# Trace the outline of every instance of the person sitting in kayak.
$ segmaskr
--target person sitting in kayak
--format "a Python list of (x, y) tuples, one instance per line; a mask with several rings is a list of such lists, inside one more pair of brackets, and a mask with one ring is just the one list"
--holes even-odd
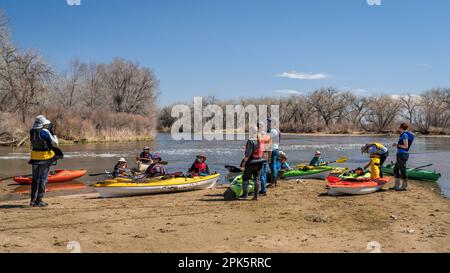
[(136, 157), (137, 161), (146, 164), (150, 164), (152, 161), (152, 154), (150, 152), (150, 148), (147, 146), (146, 145), (143, 149), (143, 151), (138, 155), (140, 156)]
[(287, 171), (292, 170), (292, 169), (288, 163), (287, 162), (288, 158), (286, 154), (284, 152), (280, 151), (279, 153), (279, 157), (277, 163), (277, 170), (279, 171), (283, 171), (283, 172)]
[(166, 171), (165, 169), (160, 163), (162, 160), (161, 156), (158, 154), (154, 154), (152, 158), (153, 162), (147, 169), (146, 172), (145, 171), (147, 177), (157, 177), (166, 175)]
[(131, 173), (127, 165), (125, 158), (120, 158), (114, 168), (113, 175), (114, 178), (123, 176), (127, 176), (131, 174)]
[(317, 150), (313, 158), (310, 162), (309, 166), (315, 166), (328, 165), (329, 162), (325, 162), (321, 156), (321, 152)]
[(369, 153), (370, 157), (370, 162), (363, 168), (366, 169), (370, 166), (371, 178), (375, 179), (382, 178), (382, 173), (380, 169), (383, 165), (387, 158), (389, 154), (388, 150), (386, 147), (379, 143), (370, 143), (372, 144), (367, 144), (362, 147), (361, 150), (362, 153)]
[(210, 175), (210, 173), (208, 165), (206, 163), (206, 157), (204, 154), (200, 154), (198, 155), (197, 155), (196, 159), (188, 171), (191, 175), (196, 176), (201, 176)]

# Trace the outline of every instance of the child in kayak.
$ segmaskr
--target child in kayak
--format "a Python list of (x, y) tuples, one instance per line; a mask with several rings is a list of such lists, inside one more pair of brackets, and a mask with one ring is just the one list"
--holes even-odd
[(203, 176), (210, 175), (210, 173), (208, 165), (206, 163), (206, 157), (204, 154), (200, 154), (198, 155), (197, 155), (196, 159), (188, 171), (191, 175), (196, 176)]
[(114, 178), (119, 177), (127, 176), (131, 175), (131, 172), (128, 167), (125, 158), (120, 158), (114, 168), (113, 175)]
[(162, 160), (161, 156), (158, 154), (154, 154), (152, 158), (153, 162), (147, 169), (145, 173), (147, 177), (157, 177), (166, 175), (166, 171), (165, 169), (160, 163)]
[(321, 152), (320, 151), (316, 151), (316, 152), (313, 159), (310, 162), (309, 166), (315, 166), (328, 165), (329, 162), (325, 162), (321, 156)]

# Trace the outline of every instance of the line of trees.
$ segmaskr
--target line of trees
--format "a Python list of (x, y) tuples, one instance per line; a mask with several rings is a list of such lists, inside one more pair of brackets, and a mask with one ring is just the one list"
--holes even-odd
[[(237, 101), (220, 101), (211, 96), (203, 101), (207, 104), (212, 103), (217, 104), (223, 109), (230, 104), (240, 104), (244, 106), (252, 104), (257, 105), (280, 105), (280, 129), (285, 132), (300, 133), (388, 133), (395, 132), (398, 127), (399, 122), (407, 122), (412, 125), (414, 130), (423, 134), (450, 134), (450, 88), (436, 88), (425, 91), (419, 95), (385, 95), (369, 97), (365, 96), (359, 96), (351, 92), (341, 91), (334, 88), (322, 88), (305, 95), (296, 95), (279, 98), (250, 98)], [(159, 120), (159, 130), (168, 131), (175, 120), (171, 115), (172, 104), (161, 110)]]
[(43, 113), (56, 124), (56, 132), (60, 137), (70, 140), (86, 139), (97, 140), (110, 140), (128, 138), (143, 138), (152, 136), (156, 127), (157, 117), (156, 101), (158, 92), (158, 82), (154, 74), (151, 70), (136, 63), (118, 58), (109, 63), (104, 64), (92, 63), (84, 63), (76, 59), (71, 62), (67, 70), (63, 72), (56, 71), (36, 50), (23, 50), (11, 43), (7, 17), (0, 11), (0, 134), (15, 139), (25, 136), (34, 116)]

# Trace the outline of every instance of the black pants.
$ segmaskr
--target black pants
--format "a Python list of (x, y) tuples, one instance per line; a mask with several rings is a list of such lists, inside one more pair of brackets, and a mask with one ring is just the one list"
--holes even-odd
[(395, 178), (399, 178), (407, 180), (408, 179), (406, 171), (407, 167), (407, 162), (409, 158), (409, 154), (405, 153), (398, 153), (396, 163), (394, 167), (394, 172)]
[[(389, 152), (385, 152), (387, 153), (380, 155), (380, 168), (382, 168), (385, 162), (389, 155)], [(381, 169), (380, 170), (380, 178), (383, 178), (383, 173)]]
[(242, 179), (243, 181), (243, 198), (247, 198), (248, 196), (248, 185), (250, 180), (253, 179), (255, 185), (254, 194), (255, 197), (258, 197), (261, 186), (261, 179), (260, 181), (261, 170), (263, 162), (259, 163), (255, 163), (247, 165), (245, 168)]
[(48, 175), (50, 168), (51, 164), (49, 163), (45, 163), (41, 164), (33, 164), (32, 167), (32, 171), (33, 179), (32, 177), (31, 196), (31, 200), (34, 201), (41, 201), (43, 198), (45, 194), (46, 187), (48, 179)]

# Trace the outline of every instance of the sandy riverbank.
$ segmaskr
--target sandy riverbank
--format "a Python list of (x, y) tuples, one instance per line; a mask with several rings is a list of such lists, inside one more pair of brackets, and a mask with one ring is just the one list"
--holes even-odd
[(69, 241), (80, 241), (82, 252), (365, 252), (369, 241), (379, 241), (384, 252), (450, 252), (450, 200), (445, 198), (435, 189), (413, 182), (410, 191), (404, 193), (387, 191), (365, 196), (341, 197), (323, 196), (325, 181), (304, 180), (279, 183), (278, 187), (270, 190), (270, 195), (258, 201), (224, 201), (222, 195), (224, 188), (217, 188), (212, 190), (118, 199), (100, 199), (93, 195), (48, 198), (49, 208), (27, 208), (25, 200), (0, 202), (0, 252), (67, 252), (66, 246)]

